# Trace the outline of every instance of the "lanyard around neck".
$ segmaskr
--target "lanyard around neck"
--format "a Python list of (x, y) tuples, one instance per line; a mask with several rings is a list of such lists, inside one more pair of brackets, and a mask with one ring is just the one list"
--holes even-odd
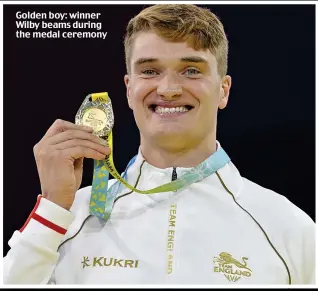
[[(94, 215), (105, 220), (110, 216), (113, 206), (114, 200), (120, 184), (137, 193), (144, 194), (151, 194), (175, 191), (186, 188), (193, 183), (199, 182), (209, 176), (213, 174), (228, 163), (230, 159), (224, 150), (220, 148), (201, 163), (183, 174), (181, 177), (173, 181), (148, 190), (140, 190), (135, 188), (126, 181), (127, 177), (127, 171), (134, 162), (136, 157), (131, 160), (128, 165), (123, 176), (120, 175), (116, 169), (113, 160), (113, 146), (112, 129), (114, 122), (114, 117), (110, 99), (107, 93), (89, 94), (84, 101), (76, 116), (76, 123), (94, 127), (95, 134), (105, 138), (112, 152), (102, 161), (94, 160), (94, 169), (90, 203), (89, 208), (90, 214)], [(109, 174), (111, 174), (117, 181), (108, 189)]]

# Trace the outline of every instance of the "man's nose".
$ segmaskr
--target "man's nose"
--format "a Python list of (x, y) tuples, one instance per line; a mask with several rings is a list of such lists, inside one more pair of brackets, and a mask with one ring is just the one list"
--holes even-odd
[(172, 76), (165, 76), (158, 85), (157, 90), (157, 94), (165, 98), (166, 99), (172, 99), (181, 95), (182, 93), (182, 87), (176, 82)]

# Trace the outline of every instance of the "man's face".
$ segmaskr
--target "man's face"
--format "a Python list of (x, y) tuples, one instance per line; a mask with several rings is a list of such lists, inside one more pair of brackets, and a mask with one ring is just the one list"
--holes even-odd
[(222, 80), (217, 71), (217, 61), (213, 54), (208, 50), (195, 51), (184, 42), (170, 42), (163, 39), (152, 32), (142, 32), (135, 38), (131, 56), (131, 74), (125, 76), (125, 83), (127, 87), (127, 94), (129, 105), (133, 111), (136, 122), (143, 139), (157, 141), (172, 140), (184, 143), (202, 139), (216, 131), (216, 120), (218, 107), (222, 109), (226, 106), (231, 82), (230, 76), (226, 76)]

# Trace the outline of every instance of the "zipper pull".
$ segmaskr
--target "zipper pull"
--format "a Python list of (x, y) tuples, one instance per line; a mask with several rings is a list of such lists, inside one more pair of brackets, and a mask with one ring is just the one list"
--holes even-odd
[(173, 169), (172, 176), (172, 181), (173, 181), (177, 179), (177, 174), (175, 166)]

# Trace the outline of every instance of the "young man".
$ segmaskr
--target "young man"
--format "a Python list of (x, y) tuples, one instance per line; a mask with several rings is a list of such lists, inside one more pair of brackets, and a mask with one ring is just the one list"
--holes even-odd
[[(315, 262), (315, 224), (305, 213), (282, 196), (258, 185), (241, 176), (216, 139), (217, 111), (226, 107), (231, 85), (231, 78), (227, 74), (228, 43), (222, 24), (212, 12), (193, 5), (155, 5), (144, 10), (129, 22), (125, 42), (127, 73), (124, 79), (127, 89), (128, 103), (133, 112), (140, 134), (140, 147), (137, 156), (130, 164), (125, 177), (129, 184), (143, 190), (150, 189), (187, 177), (189, 184), (174, 191), (145, 195), (130, 191), (125, 186), (118, 189), (110, 217), (105, 221), (89, 213), (91, 187), (81, 188), (83, 158), (102, 160), (111, 152), (90, 129), (60, 120), (54, 123), (34, 149), (42, 190), (36, 205), (24, 226), (13, 234), (9, 242), (11, 248), (4, 260), (4, 282), (8, 284), (28, 283), (37, 284), (281, 284), (314, 284)], [(189, 171), (195, 168), (199, 174), (194, 178), (189, 176)], [(113, 179), (109, 186), (114, 185)]]

